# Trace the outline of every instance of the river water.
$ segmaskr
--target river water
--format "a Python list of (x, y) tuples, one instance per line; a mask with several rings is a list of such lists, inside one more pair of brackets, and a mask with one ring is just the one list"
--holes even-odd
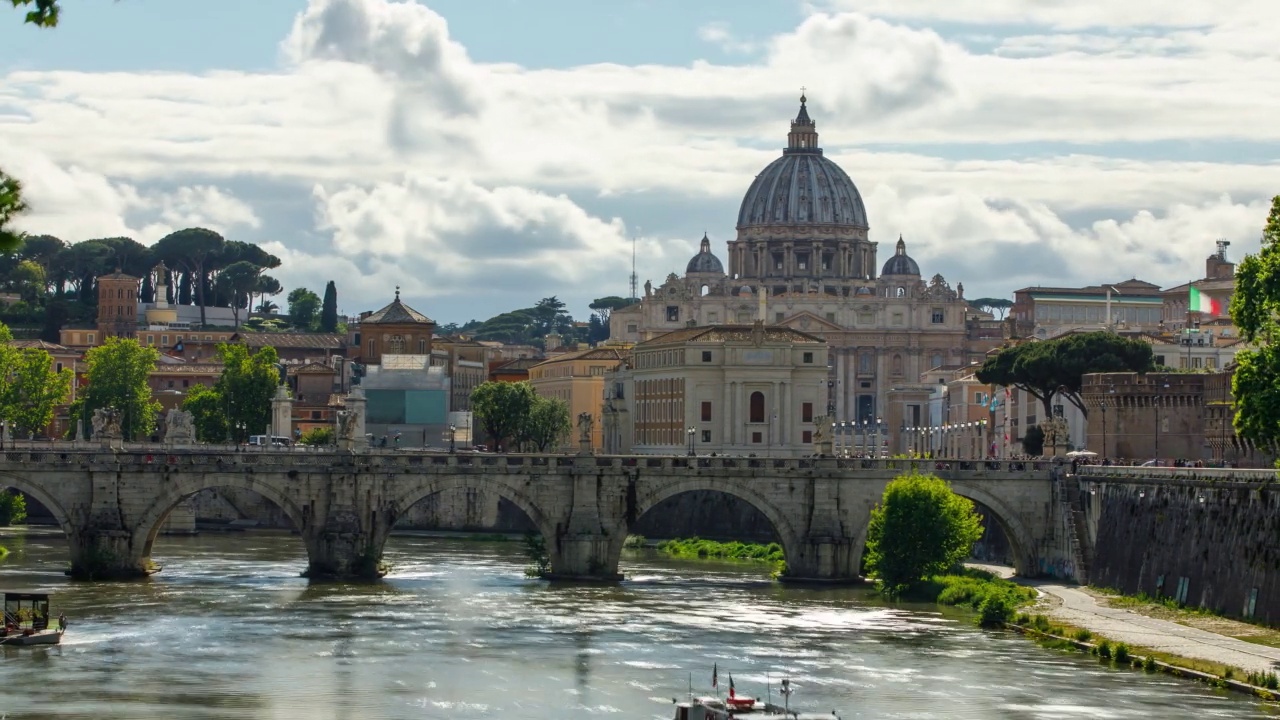
[(768, 680), (788, 675), (796, 687), (793, 706), (856, 718), (1275, 718), (1275, 710), (1255, 701), (1168, 677), (1104, 668), (1090, 658), (1043, 649), (1014, 634), (978, 630), (967, 615), (930, 606), (886, 607), (862, 589), (791, 588), (772, 583), (758, 565), (678, 562), (641, 551), (623, 561), (628, 581), (608, 587), (551, 585), (524, 577), (521, 543), (395, 536), (386, 551), (394, 570), (384, 582), (372, 585), (312, 584), (298, 576), (306, 561), (300, 537), (280, 533), (213, 534), (158, 539), (153, 556), (165, 569), (150, 580), (132, 583), (72, 583), (61, 574), (68, 558), (64, 539), (57, 532), (9, 529), (0, 538), (13, 552), (0, 563), (0, 589), (44, 589), (70, 618), (70, 630), (59, 648), (0, 648), (0, 718), (349, 720), (436, 718), (506, 718), (538, 720), (573, 718), (670, 719), (672, 697), (708, 690), (714, 664), (724, 689), (730, 673), (741, 694), (763, 694)]

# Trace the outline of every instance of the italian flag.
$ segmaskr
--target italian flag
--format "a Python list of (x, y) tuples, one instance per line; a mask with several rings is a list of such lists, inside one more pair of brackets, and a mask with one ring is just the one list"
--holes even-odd
[(1203, 294), (1197, 288), (1193, 287), (1190, 290), (1190, 303), (1189, 310), (1193, 312), (1198, 312), (1212, 316), (1217, 316), (1222, 314), (1222, 305), (1220, 301)]

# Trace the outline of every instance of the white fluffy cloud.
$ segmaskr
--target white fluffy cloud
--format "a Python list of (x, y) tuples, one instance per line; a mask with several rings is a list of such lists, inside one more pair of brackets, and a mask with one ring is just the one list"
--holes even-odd
[[(1171, 285), (1196, 274), (1218, 236), (1250, 249), (1265, 216), (1264, 200), (1280, 188), (1274, 149), (1280, 138), (1280, 99), (1271, 88), (1280, 71), (1280, 53), (1262, 30), (1280, 18), (1271, 3), (1046, 2), (1027, 0), (828, 0), (787, 33), (746, 41), (718, 22), (701, 28), (702, 40), (745, 56), (742, 65), (595, 65), (550, 70), (474, 61), (429, 4), (383, 0), (311, 0), (280, 45), (281, 68), (265, 73), (101, 73), (22, 71), (0, 77), (0, 166), (26, 180), (33, 209), (23, 227), (72, 239), (128, 234), (148, 242), (179, 226), (204, 225), (266, 245), (286, 262), (279, 272), (286, 284), (339, 282), (346, 312), (380, 306), (396, 283), (442, 321), (492, 314), (555, 293), (583, 308), (594, 297), (623, 291), (633, 235), (640, 234), (640, 272), (656, 279), (682, 267), (704, 229), (718, 242), (732, 237), (738, 201), (754, 174), (776, 156), (803, 83), (827, 153), (849, 170), (865, 196), (875, 238), (887, 244), (901, 231), (924, 267), (990, 296), (1033, 282), (1099, 282), (1130, 274)], [(947, 35), (929, 28), (934, 21), (974, 31)]]

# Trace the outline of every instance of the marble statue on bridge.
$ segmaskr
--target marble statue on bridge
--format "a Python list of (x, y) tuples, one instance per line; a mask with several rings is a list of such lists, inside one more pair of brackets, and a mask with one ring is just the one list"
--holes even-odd
[(195, 443), (194, 419), (192, 413), (178, 408), (173, 408), (167, 413), (165, 421), (165, 434), (164, 438), (165, 444), (170, 446), (187, 445)]
[(594, 421), (593, 415), (588, 412), (578, 414), (577, 423), (579, 434), (580, 449), (578, 454), (582, 455), (588, 455), (592, 454), (592, 437)]

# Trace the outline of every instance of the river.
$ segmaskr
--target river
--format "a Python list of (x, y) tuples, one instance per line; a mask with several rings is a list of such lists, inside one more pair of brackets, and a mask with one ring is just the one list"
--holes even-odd
[(758, 565), (672, 561), (641, 550), (623, 559), (627, 582), (612, 586), (559, 586), (525, 578), (521, 543), (395, 536), (386, 551), (394, 570), (384, 582), (370, 585), (313, 584), (297, 576), (306, 564), (300, 537), (281, 533), (208, 534), (158, 539), (153, 556), (165, 569), (150, 580), (131, 583), (73, 583), (62, 575), (68, 554), (61, 534), (44, 529), (7, 529), (0, 538), (13, 552), (0, 563), (0, 589), (46, 589), (71, 625), (60, 648), (0, 648), (0, 719), (22, 718), (375, 720), (381, 718), (670, 719), (672, 698), (708, 688), (714, 663), (724, 688), (731, 673), (740, 694), (764, 693), (766, 680), (788, 676), (797, 688), (791, 702), (804, 711), (839, 711), (842, 718), (1274, 718), (1280, 715), (1260, 702), (1167, 677), (1106, 668), (1083, 656), (1045, 650), (1013, 633), (979, 631), (965, 614), (929, 606), (884, 606), (863, 589), (792, 588), (772, 583)]

